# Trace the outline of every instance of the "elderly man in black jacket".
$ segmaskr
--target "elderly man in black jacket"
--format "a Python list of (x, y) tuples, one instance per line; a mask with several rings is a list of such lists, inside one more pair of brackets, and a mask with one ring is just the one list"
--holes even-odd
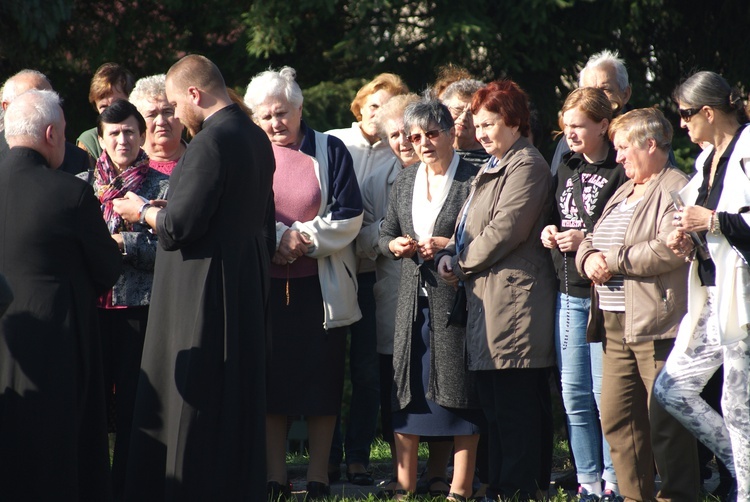
[(65, 122), (58, 95), (51, 91), (31, 90), (15, 98), (5, 112), (5, 133), (10, 149), (0, 164), (0, 271), (12, 286), (15, 299), (0, 322), (0, 497), (4, 500), (45, 500), (68, 501), (111, 499), (109, 480), (109, 461), (102, 374), (101, 348), (96, 325), (95, 298), (113, 285), (121, 270), (121, 254), (102, 220), (98, 202), (86, 182), (56, 170), (62, 162), (65, 151)]

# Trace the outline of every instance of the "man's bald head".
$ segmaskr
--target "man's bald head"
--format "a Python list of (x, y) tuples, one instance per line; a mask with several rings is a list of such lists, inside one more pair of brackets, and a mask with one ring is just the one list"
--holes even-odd
[(18, 96), (31, 89), (42, 90), (52, 90), (52, 86), (46, 76), (42, 73), (36, 70), (26, 69), (19, 72), (7, 79), (3, 86), (2, 95), (2, 109), (7, 109), (9, 104)]
[(171, 82), (171, 84), (175, 90), (183, 91), (192, 86), (211, 94), (227, 92), (224, 80), (217, 66), (206, 57), (199, 55), (189, 55), (182, 58), (169, 69), (166, 76), (166, 80)]

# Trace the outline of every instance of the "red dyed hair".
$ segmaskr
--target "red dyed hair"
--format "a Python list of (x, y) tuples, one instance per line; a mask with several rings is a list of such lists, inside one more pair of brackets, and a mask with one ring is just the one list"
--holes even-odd
[(477, 91), (472, 99), (471, 108), (472, 114), (476, 114), (482, 108), (501, 115), (506, 125), (510, 127), (518, 127), (521, 136), (528, 136), (530, 128), (530, 114), (528, 97), (521, 87), (509, 78), (492, 82)]

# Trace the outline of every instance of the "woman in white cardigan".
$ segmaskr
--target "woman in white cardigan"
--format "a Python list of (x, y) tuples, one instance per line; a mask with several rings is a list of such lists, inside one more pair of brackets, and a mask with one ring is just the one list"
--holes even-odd
[[(704, 71), (692, 75), (675, 91), (674, 98), (679, 107), (681, 123), (694, 143), (709, 143), (695, 162), (697, 173), (680, 194), (687, 206), (674, 218), (675, 229), (669, 237), (668, 244), (677, 255), (693, 261), (689, 281), (688, 312), (680, 326), (675, 347), (655, 384), (655, 394), (660, 403), (702, 442), (711, 449), (735, 477), (737, 494), (727, 500), (750, 500), (750, 386), (747, 381), (750, 370), (750, 345), (747, 337), (750, 324), (750, 211), (750, 130), (740, 94), (716, 73)], [(723, 363), (724, 369), (722, 406), (723, 418), (699, 396), (708, 380)], [(696, 244), (688, 232), (694, 232), (707, 248), (708, 253), (696, 253)]]

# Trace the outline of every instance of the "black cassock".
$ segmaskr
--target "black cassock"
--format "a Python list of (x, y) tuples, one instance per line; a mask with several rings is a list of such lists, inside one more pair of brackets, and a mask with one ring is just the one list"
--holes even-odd
[(151, 304), (133, 420), (133, 429), (126, 481), (126, 500), (149, 501), (177, 500), (184, 501), (265, 501), (265, 356), (269, 254), (275, 246), (272, 182), (275, 165), (272, 149), (266, 135), (234, 104), (208, 117), (171, 174), (167, 208), (157, 214), (158, 247)]
[(0, 270), (12, 288), (14, 299), (0, 323), (0, 500), (44, 500), (67, 501), (111, 499), (100, 339), (98, 335), (95, 302), (97, 296), (112, 286), (120, 273), (122, 259), (116, 243), (109, 235), (97, 201), (89, 185), (71, 175), (50, 169), (41, 155), (32, 149), (15, 147), (9, 151), (0, 165)]

